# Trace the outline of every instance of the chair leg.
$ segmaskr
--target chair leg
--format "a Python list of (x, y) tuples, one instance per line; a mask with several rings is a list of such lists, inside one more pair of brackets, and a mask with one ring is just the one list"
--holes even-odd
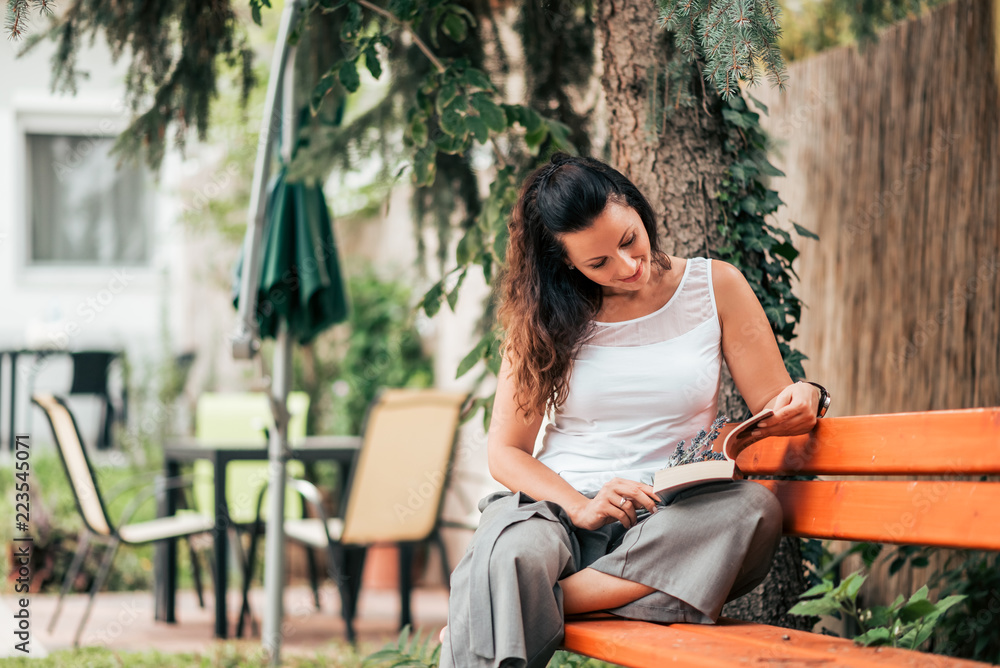
[[(256, 622), (249, 604), (249, 590), (251, 586), (255, 566), (257, 547), (257, 536), (258, 528), (256, 525), (251, 529), (249, 550), (245, 559), (240, 559), (243, 566), (242, 601), (236, 632), (236, 638), (242, 637), (245, 619), (249, 618), (251, 627), (251, 633), (255, 633)], [(242, 553), (242, 544), (238, 535), (235, 542), (241, 546), (237, 549)]]
[(356, 641), (356, 635), (353, 623), (355, 615), (356, 598), (354, 580), (359, 579), (360, 571), (356, 566), (352, 553), (356, 548), (348, 547), (338, 544), (329, 544), (328, 549), (328, 574), (337, 586), (341, 602), (341, 615), (345, 622), (347, 639), (353, 645)]
[(316, 559), (314, 551), (312, 547), (306, 545), (305, 547), (311, 587), (313, 592), (315, 608), (318, 612), (321, 610), (319, 586)]
[(204, 609), (205, 607), (201, 574), (201, 566), (195, 549), (192, 544), (189, 535), (187, 542), (189, 550), (189, 554), (192, 570), (192, 574), (200, 608)]
[(70, 588), (77, 577), (81, 569), (84, 562), (90, 546), (90, 532), (85, 529), (80, 534), (78, 538), (78, 547), (73, 559), (62, 584), (56, 607), (48, 626), (48, 632), (51, 634), (60, 615), (64, 599)]
[(443, 573), (443, 580), (446, 586), (450, 589), (450, 583), (451, 571), (446, 548), (442, 535), (438, 529), (434, 529), (429, 539), (438, 547), (440, 554)]
[(91, 590), (88, 604), (74, 636), (74, 647), (79, 647), (79, 641), (84, 627), (91, 613), (96, 595), (103, 585), (110, 570), (111, 565), (120, 543), (120, 538), (114, 537), (109, 545), (108, 552), (103, 561), (96, 579)]
[(399, 626), (401, 630), (412, 623), (411, 606), (412, 578), (412, 572), (414, 548), (414, 543), (410, 542), (397, 542), (399, 558), (400, 616), (400, 622)]

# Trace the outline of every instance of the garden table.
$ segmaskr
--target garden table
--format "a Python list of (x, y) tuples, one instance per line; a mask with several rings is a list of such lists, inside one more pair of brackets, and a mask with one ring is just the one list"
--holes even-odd
[[(215, 566), (215, 634), (219, 639), (228, 637), (228, 622), (226, 600), (228, 577), (228, 529), (231, 523), (226, 496), (226, 467), (231, 461), (268, 460), (267, 445), (209, 445), (192, 438), (182, 438), (169, 440), (164, 447), (164, 473), (167, 478), (179, 475), (181, 465), (199, 460), (210, 460), (214, 466), (214, 508), (216, 512), (215, 528), (213, 533)], [(345, 495), (348, 472), (361, 443), (359, 436), (312, 436), (291, 445), (291, 458), (303, 462), (333, 461), (340, 464), (340, 494)], [(155, 618), (160, 621), (175, 622), (175, 598), (177, 578), (176, 540), (168, 540), (157, 545), (155, 589), (156, 607)], [(176, 510), (176, 492), (170, 492), (160, 501), (160, 516), (172, 515)]]

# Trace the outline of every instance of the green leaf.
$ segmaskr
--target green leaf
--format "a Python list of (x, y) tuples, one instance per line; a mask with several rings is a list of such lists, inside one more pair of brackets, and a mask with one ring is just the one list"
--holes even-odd
[(542, 143), (548, 135), (549, 129), (547, 125), (542, 124), (534, 131), (530, 131), (526, 133), (524, 139), (531, 155), (537, 155), (539, 149)]
[(791, 608), (788, 612), (789, 614), (805, 616), (820, 616), (832, 614), (834, 612), (840, 610), (840, 605), (835, 601), (828, 597), (821, 598), (807, 601), (801, 601)]
[(443, 32), (450, 38), (457, 43), (463, 42), (467, 36), (467, 27), (466, 23), (462, 17), (455, 13), (450, 13), (445, 18), (441, 26)]
[(519, 121), (526, 131), (530, 133), (538, 130), (544, 124), (544, 120), (541, 115), (533, 109), (529, 107), (522, 106)]
[(900, 640), (900, 645), (907, 648), (916, 650), (932, 635), (936, 626), (936, 620), (933, 622), (927, 622), (921, 625), (918, 629), (914, 629), (907, 633)]
[[(734, 163), (730, 166), (729, 170), (732, 175), (734, 179), (741, 183), (745, 182), (747, 178), (744, 170), (742, 166)], [(754, 211), (750, 209), (749, 213), (754, 213)]]
[(420, 304), (429, 317), (436, 315), (440, 308), (444, 290), (444, 281), (442, 280), (436, 283), (427, 291), (422, 299)]
[(898, 615), (900, 620), (905, 623), (911, 623), (931, 613), (936, 611), (936, 605), (925, 599), (921, 599), (910, 603), (909, 603), (900, 610)]
[(786, 176), (784, 172), (765, 159), (759, 161), (757, 167), (760, 173), (764, 175), (780, 177)]
[(889, 629), (880, 627), (872, 629), (859, 636), (854, 639), (856, 642), (866, 646), (881, 644), (889, 642), (891, 635)]
[(310, 106), (311, 112), (314, 116), (318, 112), (326, 95), (332, 90), (336, 83), (337, 79), (332, 70), (323, 75), (314, 87), (311, 96)]
[(477, 111), (484, 122), (491, 131), (496, 132), (501, 132), (507, 128), (507, 117), (503, 110), (492, 100), (488, 94), (482, 93), (478, 93), (473, 95), (471, 99), (472, 105)]
[(465, 132), (458, 136), (453, 136), (443, 132), (435, 138), (434, 143), (438, 151), (450, 154), (456, 154), (461, 153), (467, 150), (472, 143)]
[(461, 110), (465, 107), (464, 101), (461, 97), (457, 97), (453, 102), (446, 107), (440, 117), (440, 128), (446, 133), (454, 137), (464, 137), (467, 132), (465, 118)]
[(742, 129), (748, 129), (749, 125), (743, 113), (732, 109), (723, 108), (722, 113), (726, 121), (735, 126)]
[(867, 619), (864, 620), (865, 626), (872, 627), (887, 626), (891, 620), (890, 609), (886, 606), (876, 606), (868, 610), (869, 615)]
[[(840, 600), (854, 600), (858, 591), (867, 578), (860, 570), (856, 570), (844, 578), (838, 586), (833, 590), (832, 595), (836, 597)], [(783, 316), (783, 312), (779, 311), (776, 306), (766, 306), (765, 311), (770, 316), (768, 309), (775, 311)], [(783, 317), (778, 321), (779, 325), (784, 319)]]
[(505, 113), (507, 125), (510, 126), (521, 122), (522, 112), (522, 107), (519, 105), (514, 105), (504, 104), (502, 107)]
[(462, 77), (467, 87), (480, 89), (488, 91), (492, 91), (496, 89), (486, 74), (481, 70), (473, 68), (469, 68), (463, 72)]
[(570, 128), (564, 124), (559, 122), (550, 120), (548, 123), (550, 135), (555, 148), (567, 151), (573, 151), (574, 147), (569, 138)]
[(919, 589), (907, 600), (907, 604), (913, 603), (919, 601), (927, 600), (929, 593), (929, 588), (926, 584)]
[(356, 92), (360, 86), (360, 79), (356, 67), (355, 61), (350, 60), (346, 60), (341, 66), (339, 70), (339, 79), (341, 83), (348, 92)]
[(343, 42), (351, 42), (360, 31), (362, 23), (362, 13), (361, 6), (355, 2), (350, 2), (347, 6), (347, 16), (342, 23), (340, 36)]
[(794, 261), (798, 257), (799, 253), (792, 245), (786, 242), (786, 243), (777, 244), (771, 248), (771, 252), (774, 254), (784, 258), (790, 262)]
[(489, 129), (480, 116), (468, 116), (465, 120), (466, 126), (469, 132), (471, 132), (477, 141), (481, 144), (486, 144), (489, 140)]
[(469, 263), (480, 248), (482, 235), (478, 227), (470, 227), (457, 244), (456, 251), (456, 260), (459, 265), (463, 266)]
[(381, 65), (377, 53), (373, 47), (370, 46), (364, 50), (365, 59), (365, 63), (368, 70), (375, 79), (379, 79), (382, 73)]
[(428, 137), (428, 128), (424, 117), (420, 116), (416, 116), (411, 122), (409, 126), (409, 134), (415, 146), (419, 148), (426, 146)]
[(801, 594), (799, 598), (807, 598), (821, 594), (827, 593), (833, 589), (833, 582), (828, 580), (820, 583), (812, 587)]
[(780, 326), (785, 322), (785, 316), (784, 311), (777, 307), (772, 305), (764, 306), (764, 310), (769, 320), (773, 325)]
[(447, 295), (447, 300), (450, 308), (454, 313), (457, 302), (459, 296), (459, 292), (467, 274), (467, 269), (463, 269), (459, 276), (455, 286)]
[(506, 252), (509, 239), (509, 230), (505, 225), (495, 236), (493, 247), (494, 253), (498, 260), (501, 264), (505, 263)]
[(492, 331), (490, 333), (482, 337), (475, 347), (461, 361), (457, 369), (456, 378), (463, 376), (466, 373), (478, 362), (485, 356), (489, 349), (494, 337)]
[(436, 150), (434, 145), (430, 145), (416, 152), (413, 160), (414, 172), (414, 182), (417, 187), (427, 187), (433, 184), (436, 173)]
[(768, 106), (763, 103), (747, 91), (747, 95), (754, 104), (765, 116), (769, 115), (769, 111)]
[(449, 104), (458, 96), (459, 92), (457, 83), (453, 81), (449, 81), (441, 86), (435, 100), (436, 109), (438, 114), (442, 114)]
[(817, 240), (821, 239), (818, 235), (797, 223), (793, 222), (793, 225), (796, 231), (799, 235)]
[(491, 348), (489, 354), (486, 359), (486, 363), (487, 367), (494, 376), (499, 376), (502, 363), (502, 356), (499, 352), (499, 348)]
[(943, 613), (944, 611), (968, 598), (966, 595), (952, 595), (940, 600), (937, 604), (938, 613)]
[(250, 0), (252, 19), (258, 26), (262, 25), (261, 20), (261, 6), (271, 7), (270, 0)]

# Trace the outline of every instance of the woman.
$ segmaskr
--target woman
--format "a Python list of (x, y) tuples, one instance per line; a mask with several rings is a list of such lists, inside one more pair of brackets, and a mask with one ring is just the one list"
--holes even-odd
[[(740, 271), (725, 262), (668, 257), (659, 247), (651, 206), (627, 177), (597, 160), (558, 155), (528, 178), (512, 213), (501, 319), (507, 333), (488, 441), (490, 471), (511, 493), (497, 493), (481, 501), (482, 518), (472, 544), (453, 574), (448, 626), (444, 632), (440, 666), (545, 666), (563, 638), (563, 616), (599, 610), (638, 620), (714, 623), (724, 602), (748, 592), (765, 577), (780, 536), (781, 510), (773, 494), (758, 484), (745, 481), (698, 486), (664, 507), (645, 481), (664, 464), (678, 441), (690, 438), (716, 419), (722, 357), (750, 410), (775, 409), (775, 416), (759, 425), (762, 436), (802, 434), (816, 425), (819, 387), (790, 381), (762, 308)], [(539, 452), (533, 457), (535, 439), (547, 411), (553, 412)]]

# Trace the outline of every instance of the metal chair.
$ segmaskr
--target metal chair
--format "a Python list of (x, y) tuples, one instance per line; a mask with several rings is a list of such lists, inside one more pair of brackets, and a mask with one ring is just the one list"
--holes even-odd
[(121, 365), (123, 357), (122, 352), (112, 351), (77, 351), (70, 353), (73, 369), (72, 383), (68, 395), (89, 395), (97, 398), (101, 403), (103, 411), (98, 434), (97, 449), (111, 448), (114, 444), (114, 434), (113, 427), (115, 423), (124, 424), (127, 410), (127, 391), (124, 380), (118, 398), (111, 398), (110, 370), (117, 361)]
[[(92, 586), (87, 607), (74, 635), (74, 646), (78, 646), (83, 629), (91, 613), (95, 598), (105, 581), (120, 544), (141, 545), (173, 538), (186, 538), (213, 530), (215, 523), (213, 518), (192, 513), (182, 514), (129, 524), (130, 520), (143, 503), (168, 490), (190, 486), (193, 481), (189, 478), (156, 479), (151, 485), (148, 475), (129, 480), (125, 489), (145, 485), (150, 488), (137, 494), (123, 512), (119, 522), (115, 524), (110, 518), (76, 422), (64, 399), (48, 394), (38, 393), (31, 400), (42, 409), (48, 419), (79, 510), (85, 526), (81, 533), (78, 548), (62, 585), (57, 605), (48, 628), (52, 632), (60, 614), (64, 597), (79, 573), (93, 541), (104, 542), (109, 546)], [(197, 558), (189, 539), (193, 567), (197, 568)], [(196, 571), (195, 578), (199, 591), (199, 600), (204, 605), (200, 589), (200, 578)]]
[[(327, 517), (320, 492), (311, 482), (293, 479), (289, 481), (290, 488), (301, 494), (316, 516), (312, 518), (284, 520), (284, 536), (311, 549), (327, 549), (328, 574), (338, 587), (348, 640), (353, 643), (356, 638), (354, 622), (366, 547), (375, 543), (396, 543), (400, 545), (401, 626), (409, 623), (410, 567), (413, 545), (428, 541), (440, 549), (446, 583), (451, 573), (439, 528), (445, 525), (440, 521), (440, 511), (450, 472), (461, 411), (468, 395), (430, 390), (384, 390), (369, 407), (365, 422), (362, 445), (351, 473), (343, 519)], [(251, 544), (244, 574), (244, 602), (247, 596), (256, 553), (255, 539)], [(258, 523), (264, 495), (263, 491), (258, 498)]]

